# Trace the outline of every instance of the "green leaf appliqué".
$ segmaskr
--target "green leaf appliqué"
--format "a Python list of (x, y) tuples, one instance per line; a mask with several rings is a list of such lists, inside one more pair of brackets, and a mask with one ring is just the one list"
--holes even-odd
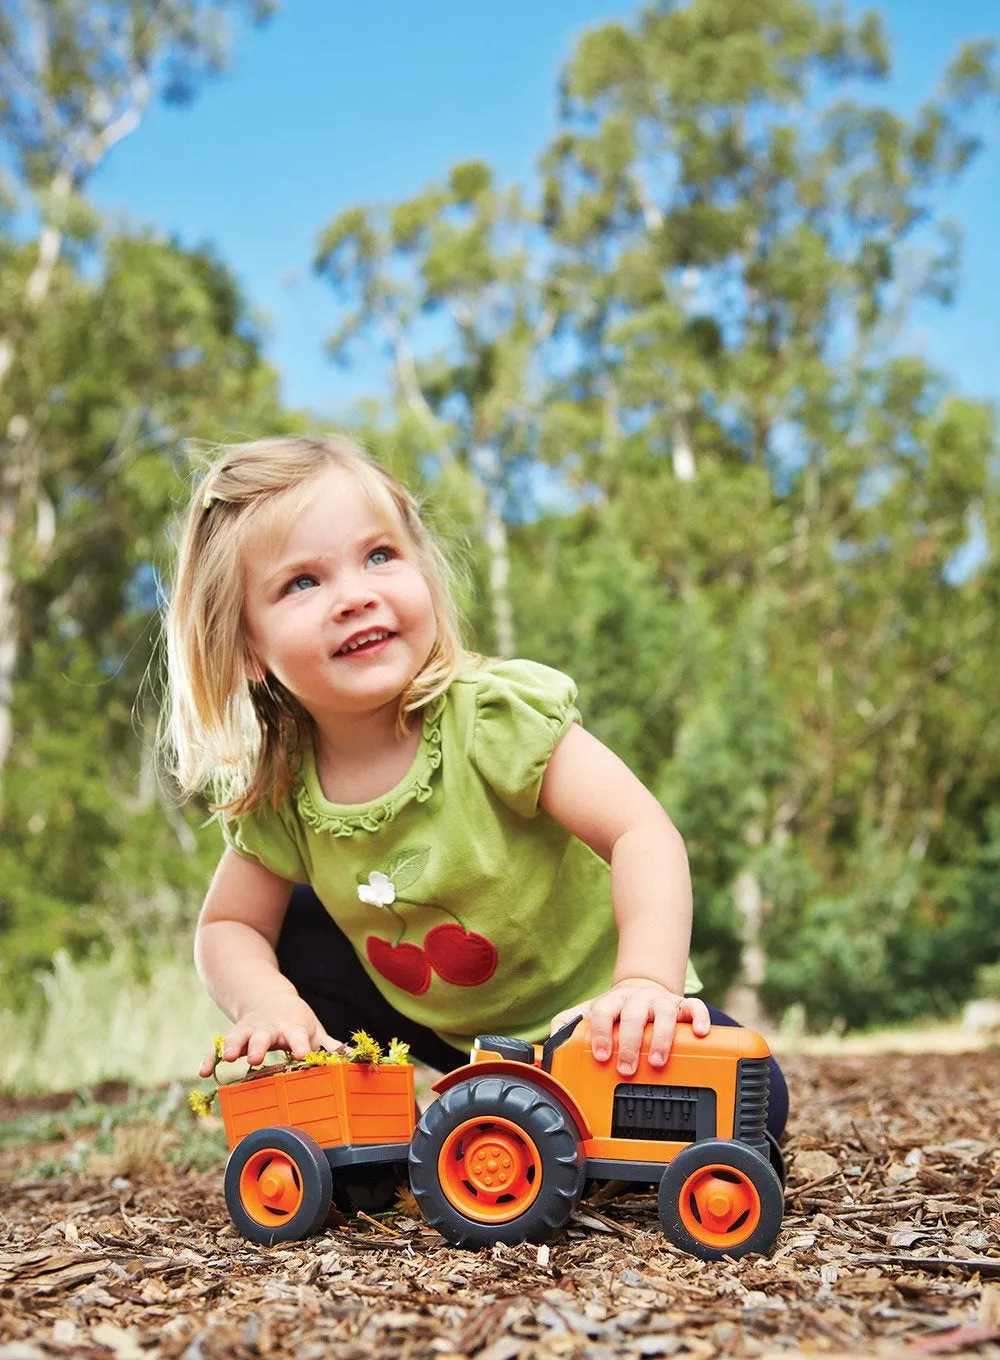
[(407, 888), (418, 879), (426, 867), (430, 854), (430, 847), (426, 845), (419, 845), (400, 852), (384, 871), (391, 880), (398, 892)]
[[(392, 882), (397, 893), (404, 890), (417, 880), (426, 867), (430, 854), (430, 847), (426, 845), (418, 845), (401, 851), (392, 861), (381, 870)], [(355, 879), (360, 885), (369, 882), (369, 873), (364, 870), (359, 870)]]

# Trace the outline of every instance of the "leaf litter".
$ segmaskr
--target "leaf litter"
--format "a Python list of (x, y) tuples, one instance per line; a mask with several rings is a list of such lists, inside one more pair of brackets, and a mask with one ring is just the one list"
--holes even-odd
[(276, 1357), (396, 1360), (515, 1360), (608, 1360), (612, 1357), (847, 1357), (1000, 1356), (1000, 1051), (961, 1055), (793, 1056), (783, 1060), (792, 1095), (785, 1222), (772, 1256), (705, 1264), (670, 1247), (659, 1228), (655, 1195), (619, 1185), (593, 1186), (567, 1232), (543, 1248), (530, 1244), (468, 1253), (452, 1248), (412, 1213), (412, 1197), (402, 1195), (398, 1213), (335, 1223), (311, 1240), (262, 1249), (245, 1241), (228, 1221), (220, 1167), (210, 1171), (182, 1170), (130, 1153), (127, 1172), (25, 1178), (25, 1148), (4, 1153), (5, 1191), (0, 1210), (0, 1360), (69, 1356), (134, 1360)]

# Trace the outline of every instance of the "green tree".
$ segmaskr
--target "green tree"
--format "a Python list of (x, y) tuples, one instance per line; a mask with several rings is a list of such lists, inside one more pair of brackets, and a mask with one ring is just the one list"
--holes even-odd
[(185, 438), (219, 439), (273, 432), (284, 423), (273, 372), (265, 363), (245, 302), (228, 270), (212, 255), (141, 235), (110, 240), (101, 277), (81, 278), (64, 260), (57, 283), (61, 307), (35, 331), (36, 361), (29, 364), (34, 430), (46, 449), (32, 500), (52, 507), (21, 560), (17, 679), (13, 708), (17, 739), (10, 754), (0, 862), (0, 929), (10, 981), (27, 978), (26, 966), (45, 962), (57, 945), (79, 949), (109, 928), (142, 935), (200, 895), (218, 851), (215, 835), (199, 833), (200, 809), (178, 810), (153, 769), (161, 578), (168, 554), (165, 532), (186, 491)]
[(474, 620), (484, 648), (504, 656), (514, 652), (516, 633), (509, 584), (508, 522), (521, 516), (533, 490), (525, 475), (536, 457), (540, 404), (546, 385), (537, 364), (555, 317), (540, 286), (535, 220), (518, 191), (498, 188), (488, 167), (472, 161), (455, 167), (447, 181), (387, 210), (359, 206), (342, 213), (324, 229), (318, 245), (314, 268), (333, 288), (343, 315), (327, 346), (333, 358), (347, 359), (354, 341), (369, 336), (385, 349), (394, 380), (395, 442), (410, 448), (410, 463), (419, 476), (434, 478), (472, 534), (474, 567), (486, 608), (479, 612), (473, 595)]
[(51, 312), (58, 316), (57, 267), (68, 245), (76, 253), (93, 242), (99, 224), (85, 197), (87, 179), (119, 142), (136, 128), (151, 98), (190, 99), (202, 78), (222, 65), (227, 47), (226, 16), (244, 12), (257, 21), (273, 8), (269, 0), (105, 0), (97, 6), (88, 0), (0, 0), (0, 127), (10, 176), (5, 218), (0, 224), (10, 234), (0, 245), (5, 281), (0, 293), (0, 791), (11, 739), (11, 704), (17, 666), (18, 585), (24, 556), (34, 532), (49, 533), (52, 506), (34, 498), (46, 475), (46, 446), (29, 397), (42, 334), (52, 338)]
[[(876, 863), (888, 882), (945, 847), (948, 792), (967, 777), (971, 730), (986, 718), (994, 563), (963, 582), (949, 567), (975, 521), (993, 520), (995, 493), (988, 471), (997, 444), (993, 412), (952, 394), (923, 364), (900, 354), (905, 325), (917, 300), (949, 297), (957, 265), (957, 230), (935, 217), (935, 199), (978, 149), (983, 103), (997, 86), (991, 44), (967, 44), (946, 69), (939, 93), (908, 119), (856, 93), (889, 74), (888, 46), (874, 14), (850, 22), (838, 11), (793, 0), (745, 3), (649, 4), (632, 24), (612, 24), (586, 35), (564, 75), (564, 122), (545, 159), (544, 209), (564, 304), (555, 332), (578, 354), (547, 421), (545, 449), (580, 484), (598, 488), (639, 551), (656, 563), (667, 594), (699, 605), (724, 637), (754, 636), (764, 665), (749, 672), (730, 646), (716, 651), (719, 666), (741, 666), (743, 683), (764, 686), (773, 712), (789, 716), (794, 758), (769, 782), (726, 724), (717, 732), (744, 817), (741, 834), (716, 822), (711, 799), (687, 812), (730, 846), (736, 903), (728, 926), (753, 964), (748, 1002), (762, 981), (766, 939), (789, 939), (782, 895), (759, 878), (766, 863), (789, 862), (788, 839), (837, 901), (855, 892)], [(941, 701), (941, 681), (960, 677), (978, 718)], [(703, 708), (694, 694), (682, 703), (678, 751)], [(726, 675), (708, 672), (700, 684), (725, 704)], [(811, 875), (793, 870), (782, 881), (804, 892)]]

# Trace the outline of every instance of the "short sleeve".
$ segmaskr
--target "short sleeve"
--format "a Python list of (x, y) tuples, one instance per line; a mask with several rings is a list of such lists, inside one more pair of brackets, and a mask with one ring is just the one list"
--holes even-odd
[(534, 817), (538, 809), (538, 798), (545, 769), (554, 749), (570, 726), (581, 719), (576, 707), (577, 687), (569, 677), (542, 664), (521, 660), (496, 663), (477, 676), (475, 724), (472, 748), (474, 764), (505, 806), (524, 817)]
[(242, 815), (231, 819), (219, 818), (226, 845), (242, 857), (253, 859), (276, 874), (296, 882), (309, 882), (310, 876), (297, 840), (286, 820), (290, 813), (283, 815), (282, 808), (276, 809), (265, 803)]

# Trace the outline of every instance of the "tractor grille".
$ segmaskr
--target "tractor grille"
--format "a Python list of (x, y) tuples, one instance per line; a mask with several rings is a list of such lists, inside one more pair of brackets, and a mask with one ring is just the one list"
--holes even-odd
[(715, 1092), (701, 1088), (660, 1085), (623, 1084), (616, 1086), (613, 1100), (612, 1137), (683, 1142), (693, 1142), (699, 1137), (714, 1136)]
[(769, 1096), (769, 1068), (767, 1058), (739, 1059), (737, 1066), (736, 1100), (734, 1138), (747, 1144), (767, 1155), (767, 1144), (765, 1136), (765, 1126)]

